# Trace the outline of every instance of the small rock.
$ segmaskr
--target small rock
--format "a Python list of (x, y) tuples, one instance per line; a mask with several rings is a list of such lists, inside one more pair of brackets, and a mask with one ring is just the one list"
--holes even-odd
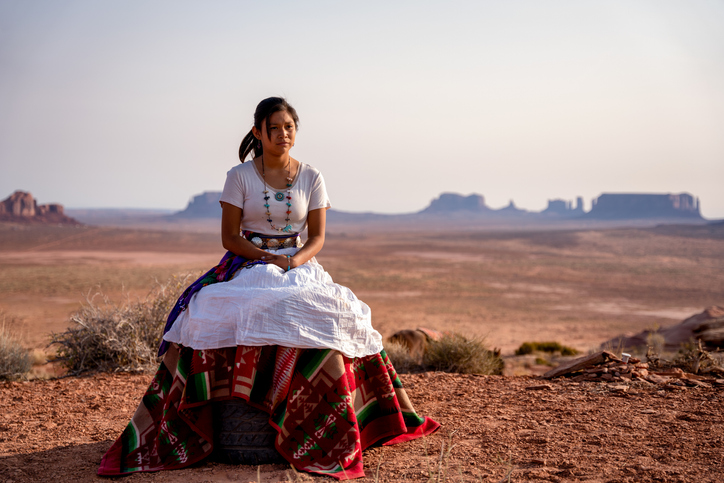
[(524, 389), (529, 390), (552, 390), (552, 386), (549, 384), (540, 384), (538, 385), (528, 386)]
[(645, 409), (641, 411), (641, 414), (656, 414), (657, 412), (655, 410), (651, 409)]
[(655, 384), (664, 384), (669, 381), (669, 377), (662, 377), (656, 374), (650, 373), (646, 378), (646, 380)]
[(629, 390), (629, 386), (625, 385), (612, 385), (608, 388), (613, 392), (626, 392)]

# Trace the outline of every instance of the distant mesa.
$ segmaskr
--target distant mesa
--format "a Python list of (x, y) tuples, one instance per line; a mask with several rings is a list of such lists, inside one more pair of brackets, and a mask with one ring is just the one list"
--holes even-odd
[(575, 207), (573, 206), (573, 202), (561, 199), (548, 200), (548, 207), (540, 213), (544, 215), (567, 216), (579, 216), (584, 214), (583, 203), (583, 197), (577, 197)]
[(497, 210), (487, 207), (483, 196), (478, 194), (466, 196), (453, 193), (443, 193), (426, 208), (419, 213), (424, 214), (453, 214), (460, 211), (503, 217), (526, 215), (530, 218), (578, 218), (608, 220), (667, 219), (703, 220), (700, 214), (700, 201), (688, 193), (672, 194), (605, 193), (592, 200), (592, 211), (585, 212), (583, 206), (583, 198), (579, 196), (575, 202), (559, 199), (548, 200), (548, 206), (542, 212), (530, 212), (517, 208), (511, 199), (508, 206)]
[(55, 203), (39, 205), (34, 197), (28, 192), (18, 190), (4, 200), (0, 202), (0, 221), (7, 221), (25, 223), (81, 224), (78, 221), (65, 215), (63, 205)]
[[(484, 220), (513, 221), (517, 223), (532, 221), (544, 222), (558, 220), (600, 220), (604, 221), (627, 220), (677, 220), (689, 222), (702, 221), (699, 200), (688, 193), (674, 194), (649, 194), (605, 193), (592, 200), (592, 209), (588, 212), (584, 211), (583, 198), (579, 196), (575, 201), (560, 199), (550, 199), (546, 208), (539, 212), (532, 212), (517, 207), (512, 199), (506, 207), (494, 209), (487, 206), (483, 195), (479, 194), (463, 195), (449, 192), (441, 194), (430, 202), (429, 206), (415, 213), (399, 214), (354, 213), (330, 210), (327, 216), (333, 221), (348, 221), (417, 220), (446, 218), (455, 219), (472, 216), (484, 223)], [(213, 218), (220, 219), (221, 213), (219, 202), (222, 192), (208, 191), (195, 196), (190, 201), (185, 209), (172, 215), (171, 219), (188, 219)]]
[(586, 214), (587, 218), (611, 220), (618, 219), (669, 219), (674, 218), (683, 219), (702, 220), (699, 199), (687, 193), (673, 194), (617, 194), (605, 193), (593, 200), (591, 211)]
[(526, 214), (530, 213), (527, 210), (521, 209), (516, 206), (513, 200), (510, 200), (509, 204), (503, 208), (496, 210), (494, 210), (497, 214), (502, 215), (514, 216), (519, 215)]
[(207, 191), (193, 197), (189, 202), (185, 209), (172, 215), (173, 218), (221, 218), (221, 207), (219, 202), (222, 192), (214, 191)]
[(421, 213), (434, 213), (458, 211), (486, 212), (491, 210), (486, 206), (484, 196), (477, 194), (473, 194), (466, 196), (454, 193), (443, 193), (437, 198), (432, 200), (428, 207), (421, 211)]

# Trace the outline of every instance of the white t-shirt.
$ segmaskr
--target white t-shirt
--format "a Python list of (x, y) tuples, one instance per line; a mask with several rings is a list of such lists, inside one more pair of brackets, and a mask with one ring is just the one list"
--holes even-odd
[[(242, 209), (241, 227), (246, 230), (268, 235), (279, 235), (270, 225), (267, 219), (264, 196), (265, 184), (253, 161), (248, 161), (235, 166), (229, 170), (220, 201), (228, 203)], [(307, 227), (307, 215), (311, 210), (331, 207), (322, 175), (317, 169), (305, 163), (300, 162), (298, 172), (291, 186), (291, 209), (290, 222), (293, 234), (302, 232)], [(287, 189), (279, 190), (267, 185), (271, 216), (274, 226), (281, 229), (286, 225), (287, 197)]]

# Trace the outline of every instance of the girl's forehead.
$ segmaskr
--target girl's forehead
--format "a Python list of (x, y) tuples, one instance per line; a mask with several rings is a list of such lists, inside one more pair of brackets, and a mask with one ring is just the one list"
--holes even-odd
[(285, 110), (283, 111), (278, 111), (274, 113), (269, 116), (269, 120), (271, 124), (293, 123), (294, 121), (293, 117), (289, 113), (289, 112)]

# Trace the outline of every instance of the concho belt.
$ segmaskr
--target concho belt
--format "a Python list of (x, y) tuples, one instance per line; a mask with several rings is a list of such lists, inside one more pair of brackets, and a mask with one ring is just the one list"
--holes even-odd
[(302, 246), (300, 234), (273, 236), (275, 235), (266, 235), (248, 231), (243, 231), (242, 233), (244, 237), (250, 241), (259, 248), (264, 249), (280, 249), (285, 248), (300, 247)]

